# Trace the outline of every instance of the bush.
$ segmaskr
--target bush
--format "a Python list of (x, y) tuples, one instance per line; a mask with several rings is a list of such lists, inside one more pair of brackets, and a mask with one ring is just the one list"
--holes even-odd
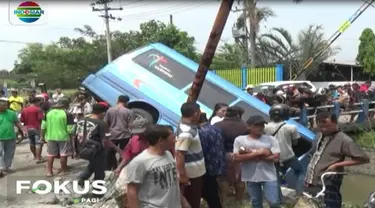
[(362, 147), (371, 149), (375, 149), (375, 131), (373, 130), (369, 131), (365, 131), (356, 136), (355, 140), (357, 144), (361, 146)]

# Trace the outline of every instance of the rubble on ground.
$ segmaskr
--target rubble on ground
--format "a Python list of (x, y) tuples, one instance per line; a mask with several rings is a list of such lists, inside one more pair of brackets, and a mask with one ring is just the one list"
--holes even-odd
[[(106, 186), (108, 190), (106, 194), (103, 196), (99, 202), (97, 202), (94, 200), (91, 202), (82, 202), (81, 198), (86, 197), (81, 195), (67, 194), (63, 193), (55, 194), (52, 197), (45, 199), (38, 204), (59, 205), (65, 207), (77, 207), (84, 208), (88, 207), (95, 208), (112, 208), (125, 207), (121, 204), (118, 207), (118, 203), (121, 203), (120, 201), (115, 199), (116, 198), (121, 199), (125, 197), (118, 192), (115, 185), (117, 178), (112, 171), (105, 171), (106, 175), (104, 180), (106, 181)], [(58, 180), (63, 181), (68, 180), (72, 180), (72, 178), (66, 178), (58, 177), (53, 180)], [(72, 184), (68, 184), (67, 189), (72, 193), (73, 191)]]

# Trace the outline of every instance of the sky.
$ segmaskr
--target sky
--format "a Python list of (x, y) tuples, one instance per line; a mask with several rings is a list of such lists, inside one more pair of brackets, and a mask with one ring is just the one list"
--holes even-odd
[[(19, 52), (27, 43), (36, 42), (47, 44), (58, 40), (60, 36), (76, 37), (80, 35), (73, 29), (88, 24), (98, 33), (105, 33), (105, 27), (103, 19), (98, 16), (101, 12), (93, 12), (89, 1), (69, 2), (49, 1), (37, 2), (46, 13), (40, 25), (14, 25), (15, 18), (9, 12), (13, 12), (13, 7), (23, 1), (12, 0), (11, 3), (4, 1), (0, 3), (0, 58), (0, 69), (11, 70)], [(111, 30), (129, 31), (139, 29), (139, 24), (153, 19), (168, 23), (169, 15), (173, 15), (173, 23), (182, 30), (186, 31), (196, 39), (196, 46), (199, 51), (203, 51), (219, 7), (220, 2), (211, 0), (193, 1), (156, 1), (134, 0), (114, 0), (110, 7), (123, 7), (123, 11), (112, 11), (113, 16), (122, 18), (122, 21), (110, 21)], [(278, 15), (269, 19), (261, 24), (260, 32), (264, 33), (275, 27), (282, 27), (289, 31), (295, 40), (300, 31), (312, 24), (322, 25), (327, 39), (336, 32), (340, 25), (355, 13), (364, 2), (358, 1), (322, 1), (306, 0), (299, 4), (295, 4), (288, 0), (284, 0), (280, 2), (263, 0), (257, 4), (261, 7), (269, 7)], [(342, 63), (354, 63), (358, 48), (360, 34), (365, 28), (369, 27), (374, 30), (375, 8), (371, 7), (362, 14), (350, 28), (335, 41), (333, 46), (338, 46), (342, 49), (336, 56), (329, 59)], [(233, 41), (232, 34), (232, 26), (239, 14), (232, 12), (229, 17), (222, 37), (223, 41)]]

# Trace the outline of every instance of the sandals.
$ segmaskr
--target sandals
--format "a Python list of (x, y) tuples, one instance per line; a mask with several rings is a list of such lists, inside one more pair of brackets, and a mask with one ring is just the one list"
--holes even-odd
[(54, 176), (53, 173), (46, 173), (45, 176), (48, 177), (53, 177)]
[(47, 160), (43, 158), (41, 158), (41, 159), (36, 161), (36, 165), (37, 164), (45, 163)]
[(5, 169), (4, 172), (9, 174), (10, 173), (14, 173), (15, 171), (15, 170), (8, 168), (9, 169)]
[(63, 170), (60, 168), (60, 170), (59, 168), (56, 174), (56, 175), (60, 176), (64, 176), (70, 173), (67, 172), (69, 171)]

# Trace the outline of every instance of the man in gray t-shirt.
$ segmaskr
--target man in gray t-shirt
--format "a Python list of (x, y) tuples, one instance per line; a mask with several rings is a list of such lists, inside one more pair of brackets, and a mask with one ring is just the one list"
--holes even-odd
[(133, 159), (125, 168), (126, 173), (125, 182), (127, 185), (127, 197), (129, 207), (150, 208), (181, 208), (181, 202), (179, 184), (177, 177), (177, 171), (176, 164), (171, 153), (167, 150), (171, 148), (175, 141), (175, 136), (171, 129), (165, 126), (157, 125), (149, 125), (144, 134), (150, 145), (149, 147)]
[(240, 136), (235, 139), (233, 151), (235, 154), (235, 160), (241, 163), (241, 177), (242, 181), (247, 182), (247, 189), (251, 197), (252, 207), (257, 208), (262, 207), (263, 201), (262, 190), (264, 192), (265, 197), (269, 203), (271, 208), (275, 208), (280, 206), (280, 200), (278, 190), (279, 185), (277, 181), (277, 176), (274, 162), (278, 161), (280, 153), (280, 150), (278, 142), (274, 137), (263, 134), (266, 122), (262, 116), (255, 115), (250, 117), (247, 122), (248, 123), (250, 135)]
[[(133, 122), (134, 118), (133, 112), (127, 108), (127, 104), (130, 100), (128, 96), (120, 95), (116, 106), (109, 108), (105, 115), (104, 120), (107, 124), (110, 135), (110, 139), (115, 145), (119, 147), (119, 149), (123, 150), (127, 144), (131, 136), (129, 129), (129, 124)], [(113, 170), (117, 168), (116, 151), (112, 148), (106, 148), (105, 154), (106, 160), (105, 158), (106, 163), (105, 170)]]

